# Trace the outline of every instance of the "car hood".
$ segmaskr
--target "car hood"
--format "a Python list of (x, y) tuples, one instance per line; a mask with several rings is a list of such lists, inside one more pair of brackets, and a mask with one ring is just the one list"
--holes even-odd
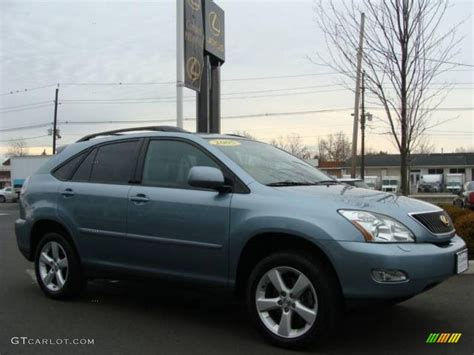
[[(417, 240), (434, 241), (434, 235), (430, 233), (418, 222), (409, 215), (413, 213), (441, 211), (439, 207), (426, 202), (390, 193), (373, 190), (358, 188), (343, 184), (338, 185), (299, 186), (289, 187), (279, 187), (275, 188), (284, 194), (287, 201), (293, 201), (299, 204), (304, 201), (305, 205), (310, 206), (314, 206), (319, 209), (323, 209), (329, 213), (342, 209), (354, 209), (377, 213), (389, 216), (399, 221), (407, 226), (420, 236), (420, 234), (426, 236)], [(439, 241), (438, 236), (436, 240)]]
[(337, 205), (337, 209), (349, 208), (350, 209), (358, 209), (382, 213), (388, 212), (392, 213), (399, 210), (403, 211), (406, 216), (406, 213), (432, 211), (440, 210), (440, 208), (432, 204), (422, 201), (391, 193), (354, 187), (346, 184), (340, 184), (336, 185), (301, 186), (285, 187), (277, 187), (278, 190), (308, 198), (316, 198), (319, 200), (323, 200), (330, 205)]

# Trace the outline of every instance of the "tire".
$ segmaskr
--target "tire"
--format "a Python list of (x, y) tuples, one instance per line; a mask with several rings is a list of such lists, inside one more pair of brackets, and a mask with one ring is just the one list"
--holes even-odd
[[(323, 343), (336, 327), (343, 314), (344, 304), (337, 278), (332, 269), (324, 263), (308, 254), (300, 252), (281, 252), (269, 256), (259, 262), (251, 273), (247, 283), (246, 301), (251, 318), (256, 327), (266, 340), (275, 345), (281, 347), (298, 349)], [(298, 292), (296, 286), (297, 280), (301, 281), (300, 285), (308, 284)], [(276, 280), (282, 280), (283, 286), (275, 287)], [(278, 288), (284, 290), (279, 294)], [(287, 332), (288, 324), (291, 329)]]
[(45, 295), (53, 299), (64, 300), (73, 298), (79, 296), (86, 285), (87, 280), (84, 276), (79, 258), (75, 250), (67, 239), (61, 234), (57, 232), (49, 232), (43, 236), (38, 245), (35, 256), (35, 272), (38, 284)]
[(6, 200), (5, 196), (1, 195), (0, 198), (0, 203), (5, 203), (6, 201)]

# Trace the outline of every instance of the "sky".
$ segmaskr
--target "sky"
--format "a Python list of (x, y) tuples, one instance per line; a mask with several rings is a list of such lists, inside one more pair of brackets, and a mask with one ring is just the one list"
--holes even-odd
[[(4, 154), (13, 140), (23, 137), (31, 153), (50, 152), (52, 139), (47, 130), (52, 127), (55, 89), (59, 83), (58, 121), (61, 135), (58, 145), (69, 144), (90, 133), (117, 128), (159, 124), (175, 125), (176, 37), (175, 2), (163, 0), (151, 1), (8, 1), (0, 0), (0, 156)], [(351, 135), (354, 94), (340, 85), (343, 78), (332, 70), (309, 60), (325, 50), (324, 37), (314, 21), (313, 1), (268, 1), (218, 0), (226, 15), (226, 61), (222, 68), (222, 133), (245, 131), (264, 141), (290, 134), (298, 134), (307, 146), (316, 147), (318, 140), (338, 131)], [(473, 25), (474, 1), (452, 1), (444, 21), (447, 26), (463, 21), (457, 32), (464, 37), (458, 48), (459, 52), (453, 60), (469, 65), (444, 74), (436, 81), (453, 83), (453, 88), (439, 107), (468, 109), (436, 111), (431, 122), (448, 121), (428, 131), (428, 136), (437, 151), (452, 152), (456, 147), (474, 147), (474, 80)], [(382, 122), (375, 120), (367, 131), (367, 146), (373, 149), (397, 152), (389, 136), (380, 134)], [(185, 88), (185, 129), (195, 132), (195, 92)], [(307, 111), (322, 111), (340, 109), (332, 112), (296, 113)], [(384, 114), (380, 111), (372, 111), (378, 118)], [(129, 123), (106, 123), (123, 120)], [(286, 113), (274, 117), (270, 113)]]

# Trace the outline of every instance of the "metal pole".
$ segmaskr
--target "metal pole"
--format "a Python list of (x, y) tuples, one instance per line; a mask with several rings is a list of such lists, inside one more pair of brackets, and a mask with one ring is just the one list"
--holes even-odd
[(365, 14), (361, 13), (360, 33), (359, 40), (359, 46), (357, 56), (357, 62), (356, 85), (355, 92), (354, 115), (353, 129), (352, 148), (352, 154), (351, 177), (355, 178), (356, 174), (357, 158), (357, 150), (358, 128), (359, 109), (360, 87), (360, 81), (362, 61), (363, 42), (364, 38), (364, 32)]
[(210, 65), (209, 56), (205, 54), (203, 62), (203, 68), (201, 80), (201, 86), (200, 91), (196, 95), (196, 106), (197, 110), (196, 115), (197, 115), (196, 124), (196, 132), (203, 133), (209, 133), (210, 101)]
[(58, 99), (59, 87), (57, 87), (55, 93), (55, 104), (54, 111), (53, 130), (53, 139), (52, 154), (54, 155), (56, 152), (56, 148), (57, 128), (57, 115), (58, 103)]
[(211, 76), (210, 99), (210, 110), (209, 129), (210, 133), (220, 133), (220, 80), (220, 62), (211, 66)]
[(184, 7), (184, 0), (176, 0), (176, 107), (177, 123), (177, 127), (183, 128), (183, 97), (184, 75)]
[(361, 179), (364, 179), (365, 173), (365, 126), (366, 122), (365, 103), (365, 71), (363, 71), (362, 74), (361, 98), (361, 168), (360, 173)]

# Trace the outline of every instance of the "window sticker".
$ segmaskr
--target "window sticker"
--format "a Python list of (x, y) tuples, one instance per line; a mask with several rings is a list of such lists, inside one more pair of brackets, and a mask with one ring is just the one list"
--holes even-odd
[(213, 139), (215, 140), (211, 140), (208, 142), (212, 145), (221, 146), (227, 146), (231, 147), (234, 146), (238, 146), (242, 144), (236, 140), (224, 139)]

